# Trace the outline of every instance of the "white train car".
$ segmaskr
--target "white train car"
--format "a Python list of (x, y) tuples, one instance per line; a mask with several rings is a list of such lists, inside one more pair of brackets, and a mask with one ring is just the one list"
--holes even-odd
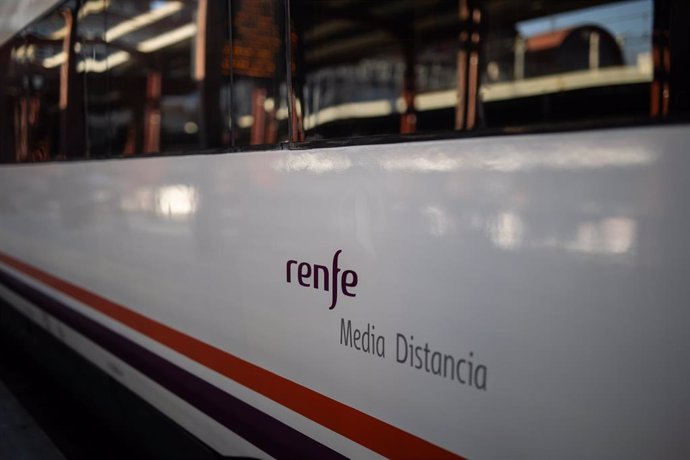
[(0, 61), (0, 261), (0, 297), (221, 455), (267, 458), (690, 458), (690, 341), (689, 334), (690, 216), (686, 202), (690, 170), (688, 5), (676, 0), (565, 0), (554, 2), (439, 0), (410, 1), (317, 0), (74, 0), (23, 2), (27, 9), (2, 17)]

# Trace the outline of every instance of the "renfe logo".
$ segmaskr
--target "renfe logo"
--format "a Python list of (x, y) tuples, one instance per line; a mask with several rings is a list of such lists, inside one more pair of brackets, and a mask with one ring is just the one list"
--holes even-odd
[(291, 260), (287, 261), (286, 270), (287, 282), (292, 284), (292, 272), (296, 271), (298, 283), (302, 286), (307, 287), (320, 288), (320, 278), (323, 290), (332, 292), (332, 301), (329, 310), (335, 309), (339, 289), (345, 295), (351, 297), (356, 297), (355, 293), (351, 292), (348, 288), (354, 288), (358, 282), (358, 276), (356, 272), (352, 270), (344, 270), (340, 276), (338, 276), (341, 271), (338, 265), (338, 258), (343, 250), (337, 250), (333, 256), (332, 265), (329, 277), (329, 270), (327, 266), (314, 264), (313, 266), (306, 262), (299, 262), (295, 260)]

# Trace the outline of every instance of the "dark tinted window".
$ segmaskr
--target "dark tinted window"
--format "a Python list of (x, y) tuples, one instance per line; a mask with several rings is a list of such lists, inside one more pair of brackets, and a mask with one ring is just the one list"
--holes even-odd
[(538, 9), (518, 8), (516, 2), (487, 2), (486, 14), (491, 21), (486, 34), (480, 91), (484, 124), (490, 127), (564, 121), (579, 121), (617, 117), (638, 118), (650, 116), (650, 84), (653, 79), (652, 46), (652, 28), (654, 4), (652, 0), (604, 1), (571, 1), (545, 2)]
[(232, 18), (232, 49), (228, 54), (228, 67), (232, 73), (233, 85), (232, 99), (235, 145), (273, 144), (288, 139), (288, 119), (286, 73), (286, 62), (284, 42), (285, 32), (285, 19), (284, 2), (280, 0), (231, 0)]
[(106, 156), (111, 153), (111, 110), (112, 95), (108, 72), (108, 48), (105, 42), (104, 38), (108, 25), (108, 2), (100, 0), (93, 0), (82, 3), (77, 14), (77, 45), (75, 49), (75, 57), (78, 61), (77, 70), (83, 87), (85, 118), (85, 126), (84, 130), (86, 155), (94, 157)]
[(153, 1), (129, 0), (74, 0), (64, 3), (26, 28), (23, 32), (2, 47), (2, 76), (3, 138), (8, 140), (2, 148), (4, 161), (34, 161), (91, 156), (114, 156), (161, 152), (189, 151), (227, 146), (232, 142), (230, 118), (229, 13), (227, 2), (206, 0)]
[(455, 73), (456, 38), (459, 31), (457, 11), (457, 2), (403, 1), (386, 1), (296, 0), (291, 2), (296, 48), (294, 80), (298, 100), (297, 109), (307, 139), (416, 132), (427, 120), (420, 120), (414, 106), (416, 94), (444, 86), (449, 81), (454, 83)]
[(107, 43), (107, 57), (96, 64), (108, 68), (108, 89), (109, 117), (111, 125), (111, 153), (116, 155), (195, 150), (230, 145), (229, 106), (229, 78), (222, 74), (223, 50), (227, 41), (228, 15), (226, 2), (209, 0), (150, 1), (134, 0), (118, 0), (110, 3), (107, 9), (108, 26), (104, 38)]
[(24, 93), (23, 76), (25, 72), (27, 56), (24, 37), (16, 37), (0, 47), (0, 162), (15, 162), (19, 157), (20, 151), (17, 145), (20, 125), (19, 120), (21, 103)]
[(67, 29), (71, 18), (68, 9), (61, 9), (51, 13), (28, 27), (3, 47), (5, 56), (9, 58), (9, 63), (2, 69), (4, 80), (2, 91), (3, 119), (3, 156), (6, 160), (20, 162), (34, 162), (67, 157), (73, 147), (80, 148), (68, 144), (61, 127), (65, 120), (64, 112), (68, 109), (66, 93), (69, 85), (60, 83), (67, 80), (68, 75), (62, 76), (64, 61), (63, 41), (55, 36), (59, 31)]
[(568, 0), (549, 2), (526, 2), (519, 0), (394, 0), (371, 2), (364, 0), (293, 0), (291, 4), (295, 33), (299, 44), (294, 78), (302, 112), (301, 122), (307, 139), (365, 135), (462, 130), (615, 117), (645, 117), (649, 115), (650, 83), (653, 79), (652, 52), (652, 26), (654, 3), (650, 0)]

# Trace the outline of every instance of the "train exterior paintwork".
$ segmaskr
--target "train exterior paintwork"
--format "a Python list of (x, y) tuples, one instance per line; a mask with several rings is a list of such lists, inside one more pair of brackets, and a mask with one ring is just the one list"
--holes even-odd
[[(101, 380), (110, 388), (92, 393), (131, 420), (146, 412), (162, 419), (165, 430), (145, 429), (152, 445), (174, 432), (203, 454), (257, 458), (689, 458), (690, 443), (684, 429), (690, 421), (688, 312), (690, 255), (687, 191), (690, 102), (689, 3), (678, 0), (563, 0), (525, 5), (517, 0), (342, 1), (338, 0), (36, 0), (0, 4), (0, 312), (3, 334), (14, 332), (7, 317), (74, 361), (80, 355), (97, 367), (70, 374), (72, 388)], [(140, 396), (133, 405), (119, 404), (119, 394)]]
[[(689, 458), (690, 444), (685, 428), (690, 421), (690, 343), (687, 335), (690, 259), (687, 178), (690, 171), (688, 126), (678, 125), (334, 148), (2, 166), (0, 170), (0, 296), (219, 452), (253, 457), (564, 458)], [(326, 267), (331, 276), (350, 270), (358, 276), (332, 310), (332, 292), (295, 271), (287, 281), (290, 260)]]

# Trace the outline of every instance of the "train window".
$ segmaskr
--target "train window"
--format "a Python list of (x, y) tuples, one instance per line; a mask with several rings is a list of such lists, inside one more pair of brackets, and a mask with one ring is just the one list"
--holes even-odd
[(228, 49), (228, 67), (231, 72), (233, 81), (232, 106), (233, 133), (236, 145), (274, 144), (288, 139), (288, 120), (286, 70), (286, 62), (284, 42), (285, 32), (285, 19), (284, 2), (279, 0), (231, 0), (232, 22), (232, 49)]
[(62, 124), (66, 122), (65, 112), (67, 108), (67, 87), (61, 59), (63, 49), (62, 42), (54, 38), (55, 31), (67, 28), (70, 20), (68, 10), (60, 9), (42, 18), (23, 30), (21, 34), (10, 42), (10, 62), (7, 69), (8, 85), (4, 88), (6, 121), (12, 126), (7, 134), (10, 141), (5, 147), (7, 159), (16, 162), (34, 162), (66, 157), (73, 152), (73, 147), (79, 148), (68, 143), (71, 139), (62, 135)]
[[(439, 14), (439, 2), (390, 1), (295, 0), (291, 2), (294, 39), (297, 43), (293, 78), (296, 100), (294, 111), (303, 129), (295, 140), (299, 140), (303, 132), (307, 140), (323, 138), (413, 132), (416, 126), (412, 105), (406, 105), (414, 96), (416, 80), (412, 74), (418, 66), (417, 59), (420, 48), (429, 43), (419, 36), (432, 31)], [(443, 13), (452, 20), (447, 32), (452, 35), (457, 21), (445, 12)], [(444, 73), (445, 68), (437, 66), (435, 77)], [(430, 20), (429, 28), (421, 29)]]
[[(18, 139), (19, 153), (17, 161), (38, 161), (64, 157), (67, 153), (61, 124), (65, 122), (65, 111), (70, 100), (66, 91), (70, 90), (64, 82), (68, 71), (68, 64), (64, 57), (64, 43), (60, 40), (54, 39), (53, 35), (61, 30), (68, 29), (71, 21), (68, 9), (60, 9), (28, 27), (26, 31), (26, 49), (29, 56), (23, 77), (25, 93), (20, 104), (20, 114), (19, 123), (21, 127)], [(26, 103), (28, 110), (22, 108)], [(70, 108), (74, 108), (73, 103)]]
[(108, 21), (107, 8), (108, 2), (104, 0), (90, 0), (81, 3), (76, 13), (77, 23), (77, 41), (75, 47), (75, 59), (77, 59), (77, 72), (83, 86), (84, 108), (86, 116), (84, 128), (86, 155), (90, 157), (100, 157), (109, 155), (111, 150), (110, 102), (111, 98), (107, 64), (108, 54), (108, 48), (104, 38), (107, 29)]
[(24, 37), (16, 37), (0, 46), (0, 162), (5, 163), (15, 162), (19, 156), (16, 140), (20, 126), (17, 119), (20, 113), (21, 102), (24, 92), (22, 79), (27, 57)]
[(484, 121), (487, 126), (501, 126), (533, 123), (595, 119), (611, 117), (647, 117), (650, 112), (650, 84), (653, 79), (652, 42), (653, 0), (603, 1), (577, 1), (543, 2), (541, 7), (533, 11), (519, 7), (517, 2), (488, 2), (487, 14), (496, 24), (487, 29), (482, 67), (482, 86), (480, 91)]
[[(293, 29), (297, 45), (294, 79), (297, 101), (295, 109), (306, 140), (364, 135), (463, 130), (618, 117), (647, 117), (650, 112), (650, 84), (654, 76), (652, 61), (652, 25), (654, 4), (652, 0), (568, 0), (526, 3), (520, 0), (390, 0), (371, 2), (364, 0), (292, 0)], [(300, 132), (292, 140), (302, 140)]]
[(177, 0), (173, 1), (151, 0), (119, 0), (106, 3), (107, 29), (104, 34), (104, 40), (107, 44), (107, 55), (93, 63), (93, 70), (107, 69), (108, 91), (105, 96), (110, 108), (108, 114), (111, 132), (110, 151), (112, 155), (128, 155), (146, 153), (194, 150), (219, 147), (230, 144), (229, 105), (229, 77), (223, 75), (223, 50), (227, 43), (228, 15), (227, 2), (208, 0)]
[(63, 0), (55, 8), (0, 45), (0, 162), (32, 162), (57, 159), (205, 150), (232, 146), (267, 145), (283, 142), (379, 135), (520, 128), (560, 122), (627, 121), (689, 113), (687, 31), (683, 24), (688, 3), (672, 0), (565, 0), (526, 3), (518, 0), (199, 0)]

